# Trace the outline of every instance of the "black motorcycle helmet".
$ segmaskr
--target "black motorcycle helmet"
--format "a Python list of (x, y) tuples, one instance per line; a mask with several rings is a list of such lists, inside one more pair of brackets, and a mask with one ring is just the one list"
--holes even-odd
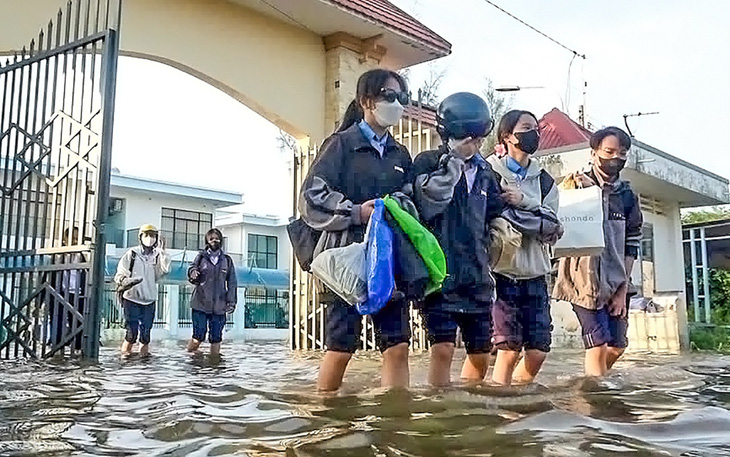
[(459, 92), (446, 97), (440, 104), (437, 110), (437, 124), (436, 128), (438, 133), (445, 142), (448, 138), (463, 139), (468, 137), (477, 138), (485, 137), (493, 130), (494, 122), (490, 108), (482, 98), (472, 93), (464, 92)]

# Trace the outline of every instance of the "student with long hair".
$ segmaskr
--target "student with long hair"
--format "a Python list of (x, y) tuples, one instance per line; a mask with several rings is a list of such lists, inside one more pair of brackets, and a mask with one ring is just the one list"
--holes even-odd
[[(409, 178), (412, 161), (406, 148), (394, 140), (388, 129), (398, 123), (409, 100), (406, 84), (400, 74), (384, 69), (375, 69), (362, 74), (357, 83), (356, 96), (349, 106), (337, 131), (326, 139), (302, 186), (299, 202), (299, 208), (303, 221), (313, 229), (322, 232), (315, 254), (331, 248), (362, 242), (376, 199), (403, 191), (410, 194)], [(326, 351), (319, 373), (318, 388), (323, 391), (337, 390), (341, 385), (345, 371), (352, 356), (359, 344), (362, 318), (358, 311), (328, 290), (319, 296), (326, 305)], [(395, 299), (371, 317), (376, 331), (376, 343), (383, 354), (382, 385), (388, 387), (407, 386), (409, 382), (408, 345), (410, 338), (409, 313), (405, 300)]]

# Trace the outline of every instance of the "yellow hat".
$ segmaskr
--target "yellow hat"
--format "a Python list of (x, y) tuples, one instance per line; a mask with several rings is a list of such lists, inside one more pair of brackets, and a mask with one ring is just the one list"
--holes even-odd
[(140, 227), (139, 231), (139, 235), (140, 237), (143, 233), (150, 232), (158, 233), (159, 231), (154, 225), (150, 224), (145, 224)]

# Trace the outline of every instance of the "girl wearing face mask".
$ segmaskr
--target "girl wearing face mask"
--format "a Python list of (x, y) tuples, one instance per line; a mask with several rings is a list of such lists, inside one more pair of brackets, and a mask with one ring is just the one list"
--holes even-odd
[(638, 197), (627, 182), (620, 179), (620, 173), (624, 166), (631, 146), (631, 137), (619, 127), (607, 127), (594, 133), (590, 140), (592, 166), (589, 172), (569, 175), (564, 180), (573, 180), (585, 187), (600, 186), (603, 196), (603, 226), (605, 247), (601, 255), (592, 257), (564, 258), (560, 261), (553, 297), (571, 303), (581, 325), (585, 350), (585, 374), (591, 376), (604, 376), (623, 353), (628, 344), (627, 332), (628, 324), (627, 300), (635, 292), (631, 283), (631, 272), (640, 247), (643, 220)]
[[(356, 98), (351, 102), (337, 131), (325, 141), (302, 186), (299, 201), (299, 208), (303, 221), (312, 228), (322, 232), (315, 254), (324, 250), (363, 241), (366, 227), (373, 211), (375, 199), (403, 191), (409, 194), (408, 177), (411, 166), (411, 157), (405, 147), (394, 140), (388, 129), (398, 123), (409, 100), (406, 84), (403, 78), (395, 72), (383, 69), (375, 69), (362, 74), (357, 83)], [(323, 289), (320, 298), (327, 304), (325, 342), (327, 350), (320, 368), (318, 388), (324, 391), (336, 390), (340, 387), (346, 367), (360, 343), (361, 317), (357, 310), (329, 291)], [(391, 302), (371, 318), (376, 330), (378, 348), (383, 352), (382, 386), (407, 386), (409, 381), (408, 358), (408, 343), (410, 339), (409, 312), (404, 300)]]
[[(522, 234), (521, 246), (509, 262), (499, 262), (494, 267), (496, 282), (497, 299), (493, 307), (494, 341), (497, 353), (492, 381), (502, 385), (531, 382), (535, 378), (551, 347), (551, 326), (550, 303), (546, 278), (551, 269), (549, 248), (562, 234), (562, 228), (556, 216), (558, 209), (558, 190), (553, 179), (532, 156), (537, 151), (540, 138), (537, 118), (529, 111), (513, 110), (503, 115), (498, 128), (498, 139), (507, 153), (503, 156), (491, 155), (488, 160), (494, 170), (500, 177), (504, 199), (509, 206), (502, 215)], [(525, 354), (518, 366), (518, 361), (523, 350)]]
[(237, 299), (237, 279), (234, 263), (231, 257), (223, 251), (222, 246), (223, 236), (220, 230), (213, 228), (206, 233), (206, 248), (198, 254), (188, 271), (189, 282), (195, 286), (191, 299), (193, 330), (193, 335), (188, 345), (188, 352), (196, 352), (204, 340), (209, 336), (210, 348), (211, 355), (219, 355), (227, 314), (232, 314), (235, 310)]
[(155, 314), (155, 306), (157, 298), (157, 281), (163, 276), (170, 272), (171, 258), (164, 248), (164, 242), (160, 239), (158, 229), (150, 224), (146, 224), (141, 227), (139, 231), (140, 246), (129, 249), (120, 259), (114, 281), (124, 291), (122, 295), (122, 305), (124, 312), (126, 331), (125, 340), (122, 345), (121, 350), (122, 354), (130, 354), (138, 337), (141, 344), (139, 352), (143, 356), (149, 354), (150, 336)]

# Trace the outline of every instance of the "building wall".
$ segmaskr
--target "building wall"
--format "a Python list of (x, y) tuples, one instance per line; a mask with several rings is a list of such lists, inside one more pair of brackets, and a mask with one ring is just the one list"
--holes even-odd
[[(325, 83), (325, 51), (321, 36), (297, 26), (287, 24), (226, 0), (123, 0), (121, 54), (162, 62), (197, 77), (223, 91), (296, 137), (310, 136), (320, 141), (325, 133), (324, 123)], [(66, 0), (11, 0), (0, 2), (0, 52), (20, 48), (27, 44), (50, 19), (55, 18), (59, 7), (65, 9)], [(249, 64), (255, 64), (255, 71), (246, 70)]]
[(164, 194), (159, 194), (122, 188), (118, 188), (112, 187), (111, 196), (115, 198), (122, 198), (126, 200), (125, 204), (124, 225), (125, 229), (137, 228), (146, 223), (151, 223), (159, 227), (161, 223), (161, 208), (167, 208), (178, 209), (215, 214), (215, 206), (210, 202), (191, 197), (183, 197)]
[(290, 271), (290, 256), (291, 248), (285, 226), (269, 226), (249, 224), (244, 223), (242, 224), (225, 226), (220, 228), (227, 240), (227, 251), (233, 253), (243, 254), (244, 258), (248, 258), (248, 234), (274, 236), (278, 238), (277, 249), (278, 254), (277, 263), (277, 270)]

